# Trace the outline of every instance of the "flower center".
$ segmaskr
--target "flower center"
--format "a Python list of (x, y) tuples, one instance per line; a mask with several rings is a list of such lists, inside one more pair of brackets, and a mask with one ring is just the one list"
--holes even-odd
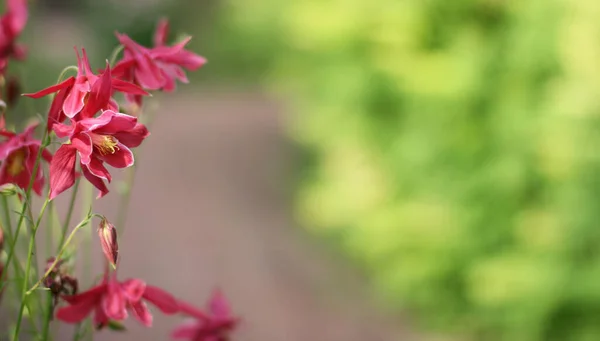
[(25, 150), (21, 149), (19, 149), (13, 153), (9, 156), (7, 162), (8, 162), (7, 169), (8, 173), (12, 176), (16, 176), (22, 172), (25, 168), (24, 164), (26, 153), (25, 155)]
[(93, 144), (97, 149), (101, 155), (113, 154), (119, 149), (118, 145), (118, 141), (113, 136), (109, 135), (99, 135), (95, 134), (91, 136)]

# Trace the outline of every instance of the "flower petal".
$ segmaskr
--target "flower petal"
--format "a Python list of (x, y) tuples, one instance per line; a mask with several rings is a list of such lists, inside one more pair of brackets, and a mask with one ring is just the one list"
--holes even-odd
[(84, 133), (81, 133), (76, 135), (71, 138), (71, 144), (76, 148), (79, 153), (81, 163), (86, 165), (90, 163), (90, 159), (93, 151), (92, 140), (88, 134)]
[(86, 300), (88, 301), (83, 301), (78, 304), (72, 305), (59, 309), (56, 314), (56, 318), (62, 321), (69, 323), (77, 323), (81, 321), (86, 318), (95, 307), (95, 302), (92, 300)]
[[(100, 109), (104, 108), (108, 105), (111, 98), (112, 91), (110, 66), (107, 60), (105, 72), (95, 82), (92, 87), (88, 98), (87, 103), (82, 113), (84, 117), (93, 117)], [(91, 70), (88, 72), (91, 73)]]
[(58, 138), (63, 138), (72, 135), (75, 129), (75, 127), (71, 125), (67, 125), (60, 123), (54, 123), (53, 127), (52, 128), (56, 134)]
[[(127, 131), (132, 129), (136, 126), (137, 122), (137, 118), (136, 117), (116, 112), (112, 112), (109, 122), (103, 126), (96, 129), (95, 132), (99, 134), (113, 134), (118, 132)], [(108, 112), (108, 109), (102, 113)]]
[(112, 81), (112, 85), (115, 90), (125, 93), (136, 95), (149, 95), (149, 93), (144, 90), (140, 87), (132, 83), (124, 81), (119, 79), (113, 78)]
[(156, 46), (161, 46), (166, 44), (166, 41), (169, 30), (169, 22), (166, 18), (162, 18), (158, 23), (153, 39), (155, 47)]
[(146, 289), (146, 283), (138, 279), (130, 279), (121, 283), (121, 287), (125, 295), (130, 302), (135, 302), (139, 301), (142, 297)]
[(172, 332), (171, 337), (175, 339), (184, 339), (195, 340), (195, 337), (198, 335), (202, 328), (201, 322), (194, 319), (188, 319), (175, 328)]
[(63, 144), (56, 152), (50, 164), (50, 194), (49, 199), (51, 200), (74, 184), (75, 180), (75, 173), (76, 151), (75, 147), (71, 145), (67, 145)]
[(93, 176), (106, 180), (110, 183), (112, 180), (111, 174), (109, 172), (104, 166), (102, 162), (102, 161), (95, 157), (91, 157), (90, 161), (87, 165), (87, 168)]
[[(85, 97), (88, 93), (84, 88), (83, 83), (79, 83), (79, 79), (73, 86), (71, 90), (67, 95), (63, 104), (63, 111), (67, 117), (72, 118), (81, 111), (85, 104)], [(84, 82), (87, 83), (87, 79), (80, 82)]]
[(139, 146), (145, 138), (149, 136), (150, 134), (146, 126), (140, 123), (139, 123), (132, 129), (127, 131), (117, 132), (112, 135), (120, 142), (130, 148), (134, 148)]
[(111, 166), (117, 168), (126, 168), (132, 166), (134, 163), (134, 156), (130, 149), (122, 143), (118, 143), (115, 152), (112, 154), (101, 155), (100, 159), (107, 163)]
[(131, 304), (130, 306), (134, 317), (144, 325), (147, 327), (151, 327), (152, 326), (153, 318), (146, 304), (142, 301), (138, 301), (136, 302)]
[(97, 197), (96, 198), (98, 199), (102, 197), (108, 193), (109, 191), (102, 179), (92, 174), (88, 167), (88, 166), (82, 164), (81, 166), (82, 172), (86, 179), (100, 191)]
[(102, 304), (104, 311), (109, 318), (113, 319), (118, 321), (126, 319), (128, 314), (126, 308), (127, 301), (123, 294), (118, 282), (110, 280), (107, 285), (107, 292), (103, 298)]
[(175, 298), (170, 294), (162, 289), (155, 286), (147, 285), (143, 295), (143, 298), (154, 305), (165, 314), (173, 314), (179, 312), (179, 305)]
[(58, 84), (49, 87), (41, 90), (37, 92), (25, 94), (23, 95), (32, 98), (40, 98), (52, 93), (59, 91), (59, 90), (67, 88), (75, 83), (75, 77), (71, 76), (62, 82)]
[(229, 317), (231, 311), (229, 303), (223, 294), (221, 290), (217, 289), (213, 293), (211, 298), (209, 302), (209, 308), (212, 314), (217, 317)]

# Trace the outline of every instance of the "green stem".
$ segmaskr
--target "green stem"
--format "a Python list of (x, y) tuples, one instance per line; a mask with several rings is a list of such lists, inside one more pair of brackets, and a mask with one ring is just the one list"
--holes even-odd
[(71, 220), (74, 209), (78, 191), (79, 187), (79, 179), (78, 177), (73, 188), (65, 221), (63, 224), (60, 239), (56, 247), (60, 248), (63, 244), (66, 237)]
[(33, 285), (31, 289), (28, 290), (24, 293), (29, 296), (43, 281), (54, 269), (60, 260), (63, 254), (72, 240), (78, 230), (88, 224), (94, 215), (88, 215), (85, 219), (78, 224), (73, 230), (62, 246), (54, 261), (50, 266), (42, 277)]
[(111, 54), (110, 60), (110, 64), (111, 68), (114, 67), (116, 60), (121, 51), (123, 51), (124, 47), (124, 46), (120, 44), (115, 48)]
[(27, 299), (27, 290), (29, 282), (29, 278), (31, 270), (32, 260), (34, 254), (35, 242), (35, 238), (37, 230), (40, 224), (46, 208), (50, 200), (47, 197), (43, 204), (37, 220), (31, 232), (30, 238), (24, 279), (23, 282), (21, 298), (21, 304), (17, 318), (16, 326), (14, 335), (13, 340), (18, 340), (20, 329), (22, 319)]
[[(25, 216), (26, 211), (31, 199), (31, 192), (39, 166), (40, 166), (43, 150), (48, 144), (48, 134), (47, 129), (44, 128), (44, 134), (42, 140), (42, 146), (39, 148), (26, 192), (23, 205), (20, 214), (14, 237), (11, 244), (11, 248), (6, 263), (10, 263), (15, 253), (15, 245), (18, 239)], [(20, 328), (25, 302), (25, 297), (21, 297), (23, 298), (21, 305), (13, 338), (13, 341), (17, 341), (19, 336)], [(26, 269), (26, 274), (23, 287), (26, 289), (28, 280), (28, 274)], [(30, 253), (27, 258), (31, 258), (32, 240), (34, 243), (33, 236), (30, 241)], [(0, 281), (2, 283), (7, 271), (4, 271), (1, 276)]]
[(52, 318), (53, 304), (53, 299), (52, 295), (49, 291), (46, 296), (47, 296), (47, 306), (45, 311), (46, 313), (44, 317), (43, 323), (42, 334), (41, 340), (45, 340), (44, 341), (48, 340), (48, 336), (50, 328), (50, 322)]

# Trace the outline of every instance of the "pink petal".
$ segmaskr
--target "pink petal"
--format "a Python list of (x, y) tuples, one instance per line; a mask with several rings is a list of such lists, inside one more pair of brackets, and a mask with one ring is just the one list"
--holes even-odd
[(229, 317), (231, 309), (230, 308), (229, 303), (221, 291), (217, 289), (213, 293), (209, 303), (209, 308), (213, 315), (220, 317)]
[(64, 138), (72, 135), (75, 129), (75, 127), (70, 125), (66, 125), (61, 123), (55, 123), (52, 127), (58, 138)]
[(133, 116), (128, 115), (121, 113), (117, 113), (113, 112), (110, 121), (102, 127), (97, 128), (95, 132), (99, 134), (113, 134), (119, 132), (127, 131), (132, 129), (136, 126), (137, 122), (137, 118)]
[(132, 303), (130, 306), (134, 317), (144, 325), (147, 327), (151, 327), (152, 326), (153, 318), (148, 308), (144, 302), (142, 301), (137, 301), (139, 302)]
[(143, 53), (137, 58), (138, 62), (138, 66), (135, 70), (135, 76), (137, 81), (142, 87), (146, 89), (155, 90), (160, 89), (164, 85), (164, 81), (161, 70), (147, 53)]
[(108, 288), (107, 292), (103, 298), (103, 302), (102, 302), (104, 311), (109, 318), (120, 321), (127, 318), (127, 313), (126, 306), (127, 302), (119, 285), (116, 281), (110, 280), (108, 284)]
[(81, 321), (86, 318), (95, 307), (95, 302), (91, 300), (87, 300), (75, 305), (72, 305), (59, 309), (56, 314), (56, 318), (62, 321), (69, 323), (77, 323)]
[(66, 117), (62, 111), (62, 107), (67, 94), (71, 91), (71, 86), (67, 86), (66, 88), (60, 90), (55, 96), (52, 101), (51, 106), (49, 110), (47, 124), (48, 131), (52, 130), (55, 124), (60, 123), (64, 121)]
[(75, 173), (76, 151), (75, 147), (71, 145), (67, 145), (63, 144), (56, 152), (50, 164), (50, 194), (49, 199), (52, 199), (72, 186), (75, 181)]
[(27, 4), (26, 0), (7, 0), (8, 15), (10, 15), (10, 27), (13, 34), (19, 34), (23, 29), (27, 21), (28, 15)]
[(109, 191), (106, 186), (106, 185), (102, 180), (102, 179), (98, 177), (93, 175), (86, 165), (81, 165), (82, 172), (86, 179), (100, 191), (97, 197), (97, 199), (98, 199), (102, 197), (108, 193)]
[(67, 95), (63, 104), (63, 111), (67, 117), (72, 118), (81, 111), (85, 104), (85, 97), (88, 92), (82, 89), (85, 87), (80, 83), (76, 83), (71, 90), (68, 95)]
[(132, 166), (134, 163), (134, 158), (133, 154), (130, 149), (123, 144), (118, 142), (116, 151), (112, 154), (101, 155), (100, 159), (107, 163), (111, 166), (117, 168), (126, 168)]
[(165, 314), (173, 314), (179, 312), (179, 305), (175, 298), (170, 294), (162, 289), (155, 286), (147, 285), (143, 295), (143, 298), (154, 305)]
[(86, 118), (76, 123), (82, 128), (82, 129), (91, 132), (103, 127), (111, 121), (113, 116), (116, 112), (109, 110), (104, 110), (100, 116), (96, 118)]
[(119, 79), (113, 78), (112, 81), (112, 85), (115, 90), (125, 93), (137, 95), (149, 95), (149, 93), (144, 90), (140, 87), (132, 83), (124, 81)]
[(24, 94), (24, 96), (30, 97), (33, 98), (40, 98), (52, 93), (56, 92), (62, 89), (68, 88), (68, 87), (73, 85), (75, 81), (75, 77), (71, 76), (62, 82), (58, 84), (49, 87), (41, 90), (37, 92), (33, 93)]
[(142, 297), (146, 288), (146, 283), (138, 279), (130, 279), (121, 283), (121, 287), (125, 295), (130, 302), (134, 302), (139, 301)]
[(208, 317), (206, 313), (200, 309), (184, 301), (178, 301), (179, 311), (184, 314), (195, 317), (199, 319), (204, 320), (208, 319)]
[(166, 18), (162, 18), (158, 23), (153, 39), (155, 47), (156, 46), (161, 46), (166, 44), (166, 40), (169, 30), (169, 22)]
[(89, 170), (92, 175), (98, 178), (106, 180), (110, 183), (112, 180), (111, 174), (109, 172), (104, 166), (102, 162), (98, 158), (94, 157), (92, 157), (90, 161), (87, 165), (87, 169)]
[(107, 106), (111, 98), (112, 89), (111, 82), (111, 77), (110, 66), (107, 60), (105, 72), (97, 79), (93, 85), (89, 94), (88, 100), (83, 113), (85, 117), (90, 117), (94, 116), (96, 112), (103, 108)]
[(132, 129), (127, 131), (117, 132), (112, 135), (120, 142), (130, 148), (134, 148), (139, 146), (145, 138), (149, 136), (150, 134), (146, 126), (140, 123), (139, 123)]
[(199, 321), (193, 319), (189, 319), (178, 326), (171, 332), (171, 337), (177, 339), (186, 339), (195, 340), (195, 338), (199, 333), (202, 327)]
[(96, 286), (82, 293), (74, 295), (68, 295), (62, 296), (63, 300), (64, 300), (71, 304), (79, 304), (86, 301), (92, 300), (98, 303), (102, 296), (105, 292), (107, 288), (105, 283)]
[(72, 146), (76, 148), (79, 153), (81, 163), (86, 165), (89, 164), (91, 155), (93, 151), (92, 140), (88, 134), (84, 133), (81, 133), (76, 135), (71, 138), (71, 142)]
[(104, 311), (102, 306), (100, 305), (96, 305), (93, 322), (94, 322), (94, 327), (97, 329), (103, 328), (109, 321), (108, 317)]

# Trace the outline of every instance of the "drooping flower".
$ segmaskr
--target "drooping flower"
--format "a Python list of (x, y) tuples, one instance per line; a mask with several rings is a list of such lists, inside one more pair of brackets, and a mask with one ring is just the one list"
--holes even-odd
[(75, 172), (76, 156), (79, 155), (82, 173), (90, 183), (100, 190), (98, 199), (109, 192), (104, 180), (111, 182), (111, 175), (104, 165), (106, 163), (115, 168), (125, 168), (134, 165), (134, 157), (130, 148), (138, 147), (146, 137), (150, 134), (145, 126), (137, 122), (138, 118), (109, 110), (104, 110), (98, 118), (87, 118), (77, 121), (73, 125), (55, 124), (54, 130), (59, 138), (70, 137), (70, 143), (62, 145), (57, 151), (50, 165), (50, 199), (52, 199), (73, 185), (75, 181)]
[[(45, 287), (48, 288), (52, 298), (52, 303), (51, 310), (54, 311), (59, 302), (60, 295), (73, 295), (77, 294), (78, 288), (78, 280), (69, 274), (63, 265), (64, 260), (60, 259), (45, 278), (43, 282)], [(47, 272), (56, 260), (53, 256), (47, 260), (44, 272), (45, 274)]]
[(52, 129), (54, 124), (63, 122), (67, 117), (73, 119), (76, 115), (81, 114), (77, 119), (82, 119), (92, 117), (100, 110), (111, 110), (118, 111), (118, 103), (111, 97), (114, 90), (129, 94), (136, 95), (147, 95), (149, 94), (137, 85), (112, 77), (107, 61), (107, 66), (104, 72), (99, 75), (94, 74), (90, 66), (85, 49), (82, 49), (82, 58), (76, 48), (78, 69), (76, 77), (70, 77), (60, 83), (34, 93), (24, 95), (33, 98), (39, 98), (52, 93), (57, 93), (52, 102), (48, 117), (48, 130)]
[(26, 24), (28, 17), (27, 0), (6, 0), (7, 11), (0, 19), (0, 69), (4, 70), (9, 56), (19, 60), (25, 58), (26, 52), (24, 47), (16, 43), (16, 40), (23, 30)]
[[(124, 47), (124, 57), (115, 67), (114, 72), (116, 76), (139, 85), (146, 90), (162, 90), (168, 92), (174, 91), (176, 87), (176, 79), (183, 83), (189, 83), (184, 69), (195, 71), (206, 63), (206, 59), (184, 48), (190, 40), (191, 36), (172, 46), (166, 46), (166, 39), (168, 32), (168, 21), (163, 19), (159, 23), (154, 38), (154, 47), (148, 48), (137, 43), (125, 34), (116, 33), (118, 40)], [(125, 97), (137, 104), (141, 104), (141, 97), (134, 94)]]
[(100, 240), (102, 249), (105, 256), (108, 262), (115, 268), (117, 263), (118, 257), (118, 247), (117, 232), (115, 227), (103, 217), (98, 228), (98, 233)]
[(185, 302), (179, 302), (180, 311), (185, 314), (191, 316), (191, 319), (183, 323), (174, 330), (171, 335), (173, 339), (185, 339), (191, 341), (225, 341), (230, 340), (229, 336), (233, 331), (240, 320), (233, 316), (228, 302), (221, 291), (217, 290), (213, 292), (208, 304), (207, 313)]
[[(34, 138), (33, 134), (37, 125), (32, 125), (19, 134), (4, 130), (0, 131), (0, 135), (8, 139), (0, 143), (0, 161), (2, 161), (0, 168), (0, 185), (12, 183), (27, 191), (41, 145), (41, 141)], [(38, 165), (32, 188), (36, 194), (41, 195), (45, 181), (42, 169), (42, 164)], [(50, 152), (45, 149), (42, 152), (42, 159), (51, 163), (52, 157)]]
[(179, 311), (178, 303), (173, 296), (162, 289), (155, 286), (148, 285), (140, 279), (131, 279), (120, 282), (116, 280), (116, 275), (111, 276), (105, 275), (102, 283), (86, 291), (76, 295), (62, 296), (69, 305), (58, 310), (56, 314), (57, 319), (69, 323), (78, 323), (94, 312), (94, 325), (99, 329), (104, 327), (111, 321), (124, 321), (130, 312), (141, 324), (150, 327), (152, 324), (152, 316), (145, 302), (151, 303), (165, 314), (173, 314)]

